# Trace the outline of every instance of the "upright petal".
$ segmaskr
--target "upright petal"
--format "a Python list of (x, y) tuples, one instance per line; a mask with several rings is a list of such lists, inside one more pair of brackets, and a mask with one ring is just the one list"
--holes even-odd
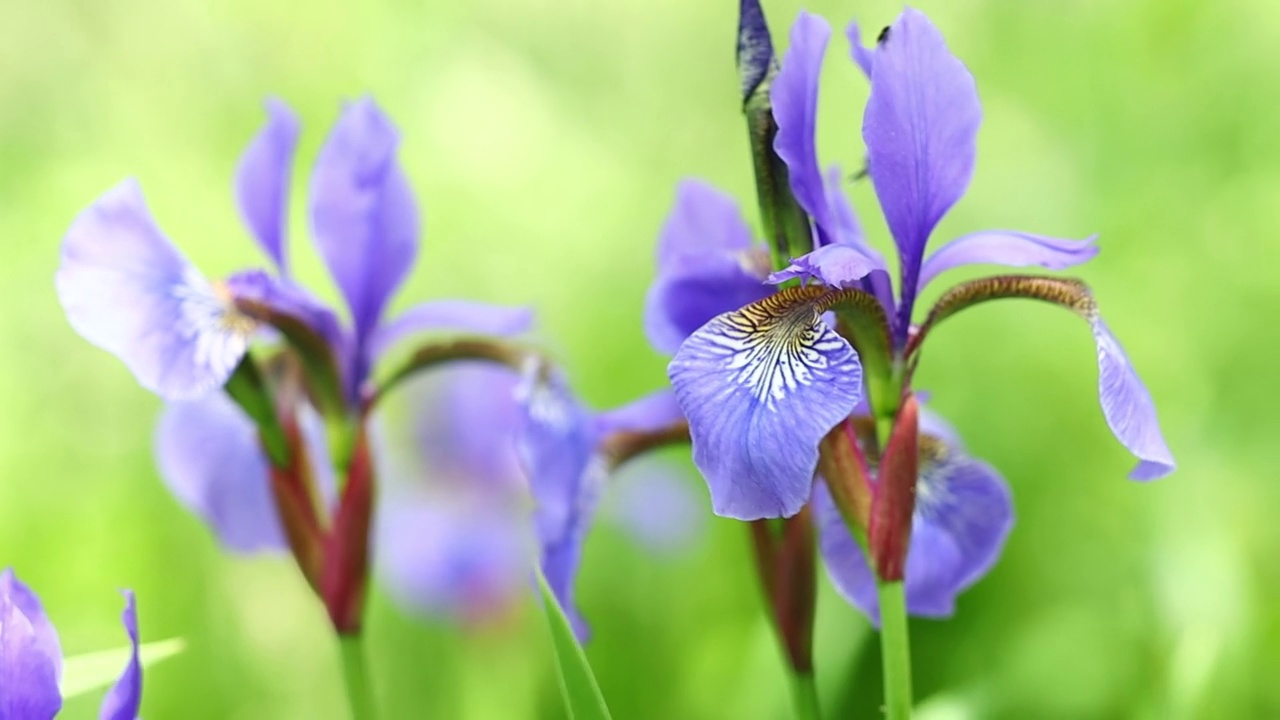
[(713, 319), (686, 340), (667, 368), (677, 400), (689, 421), (694, 461), (708, 483), (715, 514), (743, 520), (793, 516), (808, 500), (818, 458), (818, 444), (831, 427), (848, 416), (861, 398), (862, 367), (853, 348), (821, 320), (822, 310), (812, 305), (813, 294), (791, 289)]
[(289, 190), (293, 160), (300, 128), (298, 118), (285, 103), (274, 97), (266, 100), (267, 123), (252, 140), (241, 158), (236, 172), (235, 192), (241, 215), (251, 233), (282, 274), (288, 274), (286, 245)]
[(6, 569), (0, 576), (0, 720), (50, 720), (60, 711), (62, 701), (58, 686), (61, 669), (61, 654), (56, 635), (34, 593), (17, 579), (11, 570)]
[(58, 295), (71, 324), (84, 338), (122, 359), (143, 386), (169, 400), (196, 397), (224, 383), (245, 352), (256, 324), (234, 311), (224, 293), (218, 293), (176, 249), (153, 222), (138, 185), (130, 179), (113, 188), (76, 218), (64, 240), (56, 284)]
[(660, 235), (657, 253), (658, 273), (646, 296), (643, 327), (650, 342), (660, 353), (674, 353), (684, 339), (714, 316), (760, 299), (773, 291), (762, 283), (770, 265), (766, 250), (752, 247), (752, 233), (743, 220), (737, 204), (731, 197), (700, 181), (684, 180), (678, 188), (675, 202)]
[(345, 107), (319, 154), (311, 181), (311, 221), (319, 250), (351, 310), (358, 340), (362, 342), (376, 325), (387, 301), (408, 273), (416, 255), (420, 230), (420, 219), (410, 185), (396, 158), (399, 136), (391, 122), (370, 98), (363, 98)]
[(851, 49), (851, 57), (869, 80), (872, 75), (874, 63), (874, 47), (869, 48), (862, 43), (860, 25), (855, 21), (851, 21), (846, 29), (846, 35), (849, 41)]
[(901, 341), (905, 336), (917, 288), (917, 279), (926, 242), (938, 221), (965, 192), (973, 170), (981, 111), (973, 79), (963, 64), (950, 53), (939, 32), (922, 13), (909, 7), (900, 15), (877, 48), (863, 126), (870, 173), (878, 198), (901, 257), (902, 282), (898, 329)]
[(405, 607), (465, 623), (481, 623), (502, 613), (528, 589), (532, 555), (528, 532), (514, 503), (503, 503), (477, 492), (435, 492), (391, 493), (379, 503), (376, 550), (380, 574), (393, 597)]
[(1104, 321), (1095, 313), (1090, 320), (1097, 347), (1100, 401), (1107, 423), (1116, 437), (1140, 462), (1129, 475), (1131, 479), (1144, 481), (1160, 478), (1172, 472), (1177, 466), (1161, 432), (1153, 401), (1145, 385), (1137, 374), (1120, 344)]
[(258, 440), (255, 426), (239, 407), (223, 393), (214, 393), (195, 401), (169, 403), (160, 419), (156, 437), (156, 459), (163, 480), (180, 502), (209, 525), (223, 547), (235, 553), (274, 552), (284, 550), (286, 545), (270, 486), (268, 463)]
[[(916, 506), (905, 572), (907, 607), (912, 616), (947, 617), (954, 613), (954, 602), (958, 594), (981, 578), (997, 560), (1013, 521), (1011, 496), (1001, 477), (986, 464), (967, 457), (952, 449), (945, 458), (922, 466), (917, 488)], [(824, 486), (815, 491), (822, 555), (838, 592), (877, 623), (879, 612), (875, 577), (861, 549), (849, 533)]]
[(540, 366), (532, 366), (518, 393), (523, 414), (517, 444), (528, 478), (535, 505), (535, 518), (543, 571), (550, 586), (573, 623), (580, 638), (585, 636), (586, 626), (573, 601), (573, 586), (580, 561), (583, 543), (596, 513), (608, 472), (603, 458), (596, 454), (597, 437), (591, 415), (571, 391), (561, 372)]
[(969, 234), (951, 241), (932, 253), (923, 263), (919, 283), (921, 289), (939, 274), (956, 267), (972, 264), (994, 264), (1015, 267), (1038, 266), (1053, 270), (1058, 270), (1084, 263), (1093, 258), (1099, 251), (1094, 244), (1097, 234), (1081, 240), (1063, 239), (1014, 231), (992, 230)]
[(122, 614), (122, 622), (131, 644), (131, 655), (123, 673), (105, 697), (100, 710), (100, 720), (137, 720), (140, 710), (142, 687), (142, 669), (139, 656), (139, 635), (137, 621), (135, 597), (132, 591), (126, 590), (124, 594), (126, 601), (125, 609)]
[(434, 331), (486, 335), (509, 336), (526, 332), (532, 327), (534, 318), (532, 308), (526, 307), (502, 306), (463, 300), (443, 300), (423, 303), (406, 310), (393, 320), (377, 327), (370, 341), (370, 353), (376, 358), (401, 341), (416, 334)]
[(830, 35), (830, 27), (822, 18), (801, 10), (791, 30), (790, 46), (783, 58), (780, 70), (770, 89), (770, 97), (778, 129), (774, 142), (774, 149), (787, 166), (790, 187), (795, 198), (816, 225), (820, 246), (836, 242), (834, 216), (827, 197), (826, 190), (816, 151), (816, 114), (822, 61)]

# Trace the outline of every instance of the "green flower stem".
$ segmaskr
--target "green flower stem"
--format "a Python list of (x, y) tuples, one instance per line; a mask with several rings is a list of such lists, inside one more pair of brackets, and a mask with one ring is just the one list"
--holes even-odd
[(795, 671), (790, 674), (792, 698), (794, 703), (796, 720), (821, 720), (815, 679), (812, 672), (803, 672)]
[(362, 636), (354, 633), (354, 635), (340, 635), (339, 640), (345, 687), (352, 720), (373, 720), (376, 716), (365, 658)]
[(881, 638), (886, 716), (889, 720), (907, 720), (912, 714), (911, 668), (907, 617), (903, 582), (878, 582), (878, 589), (881, 623)]

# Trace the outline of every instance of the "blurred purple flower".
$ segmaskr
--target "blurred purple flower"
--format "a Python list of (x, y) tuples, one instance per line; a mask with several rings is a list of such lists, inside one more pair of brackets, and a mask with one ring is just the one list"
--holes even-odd
[[(47, 720), (55, 717), (63, 705), (59, 688), (63, 661), (58, 635), (46, 615), (37, 596), (15, 576), (10, 568), (0, 574), (0, 720)], [(134, 720), (138, 717), (142, 687), (142, 671), (138, 654), (138, 634), (135, 600), (132, 591), (124, 591), (126, 604), (121, 618), (131, 645), (130, 657), (122, 674), (104, 698), (99, 716), (102, 720)]]
[[(432, 330), (507, 335), (522, 331), (532, 322), (529, 310), (457, 300), (426, 302), (384, 323), (385, 305), (407, 276), (417, 252), (420, 214), (397, 156), (399, 133), (369, 97), (346, 104), (317, 157), (310, 184), (310, 220), (317, 247), (345, 300), (351, 323), (350, 328), (290, 277), (287, 250), (289, 190), (299, 127), (295, 114), (278, 99), (266, 102), (267, 120), (241, 157), (235, 180), (235, 194), (243, 220), (277, 272), (250, 269), (219, 282), (208, 282), (160, 231), (147, 208), (138, 185), (130, 179), (107, 193), (79, 216), (66, 235), (56, 281), (59, 296), (74, 328), (89, 340), (120, 357), (144, 386), (172, 402), (163, 416), (157, 436), (157, 458), (164, 479), (182, 502), (207, 521), (224, 546), (237, 553), (286, 547), (269, 481), (269, 465), (251, 419), (223, 394), (208, 392), (225, 384), (261, 328), (237, 304), (254, 303), (295, 322), (321, 339), (337, 370), (342, 402), (355, 411), (375, 361), (406, 338)], [(321, 476), (320, 487), (332, 489), (331, 469), (317, 413), (298, 392), (295, 410), (313, 473)]]
[[(1003, 230), (978, 231), (953, 240), (925, 258), (925, 247), (940, 218), (964, 195), (973, 169), (981, 110), (972, 75), (948, 50), (937, 29), (918, 10), (906, 9), (871, 50), (858, 44), (856, 25), (849, 27), (857, 61), (870, 77), (871, 90), (863, 121), (869, 172), (898, 253), (900, 284), (895, 298), (884, 259), (868, 246), (842, 189), (838, 167), (822, 173), (816, 154), (815, 129), (819, 73), (830, 31), (824, 20), (802, 11), (792, 30), (790, 46), (769, 89), (777, 131), (774, 148), (786, 164), (792, 194), (811, 220), (816, 249), (768, 278), (774, 284), (795, 278), (830, 289), (786, 292), (766, 296), (756, 279), (725, 259), (749, 245), (749, 234), (729, 200), (695, 183), (683, 184), (659, 245), (659, 273), (650, 292), (646, 325), (655, 348), (666, 351), (680, 343), (668, 368), (675, 395), (689, 420), (695, 462), (707, 480), (716, 513), (744, 520), (793, 515), (809, 500), (821, 439), (863, 401), (863, 363), (848, 341), (822, 318), (848, 289), (866, 292), (883, 309), (889, 337), (885, 358), (875, 357), (877, 369), (914, 363), (913, 310), (919, 288), (948, 269), (976, 263), (1061, 269), (1085, 262), (1097, 253), (1093, 237), (1077, 241)], [(953, 302), (948, 311), (994, 297), (1033, 297), (1069, 307), (1089, 321), (1098, 348), (1100, 402), (1112, 433), (1141, 461), (1130, 477), (1145, 481), (1171, 472), (1175, 463), (1162, 437), (1152, 399), (1085, 288), (1023, 280), (1002, 284), (1000, 278)], [(673, 293), (672, 277), (700, 279), (693, 292)], [(730, 242), (708, 242), (707, 238), (735, 238)]]

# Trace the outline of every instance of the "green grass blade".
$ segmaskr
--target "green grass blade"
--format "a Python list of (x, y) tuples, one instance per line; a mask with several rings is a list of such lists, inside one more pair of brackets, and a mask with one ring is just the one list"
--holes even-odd
[(561, 688), (569, 715), (574, 720), (609, 720), (610, 714), (597, 682), (585, 655), (574, 634), (571, 624), (540, 571), (538, 577), (546, 615), (551, 634)]
[[(119, 648), (82, 654), (65, 658), (60, 688), (63, 698), (66, 699), (109, 686), (117, 680), (127, 664), (131, 651), (129, 645)], [(144, 668), (175, 655), (184, 649), (185, 643), (180, 637), (142, 644), (139, 648), (140, 662)]]

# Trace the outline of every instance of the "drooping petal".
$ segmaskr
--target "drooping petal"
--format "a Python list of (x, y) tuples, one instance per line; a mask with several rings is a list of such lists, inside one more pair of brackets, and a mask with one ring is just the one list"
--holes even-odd
[(862, 288), (861, 281), (874, 271), (880, 268), (877, 264), (850, 245), (842, 244), (824, 246), (793, 260), (787, 268), (770, 274), (767, 281), (773, 284), (780, 284), (792, 278), (798, 278), (804, 283), (815, 281), (834, 288)]
[(367, 96), (345, 107), (318, 156), (310, 187), (311, 222), (319, 250), (350, 308), (360, 342), (374, 329), (387, 301), (410, 270), (417, 251), (421, 219), (407, 179), (396, 158), (400, 137), (390, 120)]
[(62, 701), (58, 686), (61, 670), (61, 654), (56, 635), (34, 593), (16, 578), (11, 569), (6, 569), (0, 576), (0, 720), (51, 720), (61, 708)]
[(134, 593), (127, 589), (124, 593), (126, 605), (122, 615), (122, 622), (131, 644), (130, 658), (123, 673), (105, 697), (100, 710), (100, 720), (137, 720), (140, 710), (142, 687), (142, 669), (139, 656), (139, 634)]
[(122, 359), (144, 387), (168, 399), (193, 398), (223, 384), (245, 352), (256, 325), (239, 314), (174, 247), (152, 220), (138, 185), (130, 179), (113, 188), (77, 217), (63, 241), (61, 262), (56, 278), (57, 293), (71, 324), (84, 338)]
[(880, 204), (900, 255), (903, 281), (897, 329), (900, 343), (905, 337), (917, 288), (917, 279), (926, 243), (937, 222), (965, 192), (973, 170), (981, 109), (972, 76), (962, 63), (950, 53), (940, 33), (921, 12), (908, 8), (900, 15), (877, 48), (871, 80), (871, 90), (864, 116), (863, 136), (868, 152), (868, 167)]
[(830, 35), (830, 27), (822, 18), (801, 10), (791, 30), (790, 46), (783, 58), (781, 68), (770, 89), (770, 97), (778, 129), (774, 142), (774, 149), (787, 166), (790, 188), (798, 203), (813, 220), (817, 230), (819, 245), (826, 245), (839, 240), (834, 234), (836, 224), (832, 209), (828, 203), (827, 190), (816, 153), (816, 114), (822, 61)]
[[(984, 463), (952, 451), (950, 456), (937, 463), (923, 465), (917, 487), (916, 506), (905, 572), (905, 587), (908, 612), (914, 616), (945, 617), (953, 615), (955, 598), (984, 575), (997, 559), (1013, 522), (1010, 492), (997, 472)], [(879, 612), (875, 578), (860, 547), (850, 535), (824, 485), (814, 491), (823, 559), (839, 593), (878, 624)]]
[(596, 420), (598, 432), (602, 434), (621, 431), (626, 432), (647, 432), (657, 430), (683, 420), (684, 416), (670, 389), (664, 389), (617, 408), (600, 413)]
[(283, 275), (288, 273), (286, 246), (289, 191), (293, 160), (300, 129), (299, 121), (290, 108), (277, 98), (268, 98), (265, 103), (267, 123), (252, 140), (241, 157), (236, 173), (235, 192), (242, 218), (253, 236)]
[(1160, 478), (1172, 472), (1177, 467), (1160, 429), (1157, 414), (1150, 394), (1130, 362), (1123, 348), (1103, 320), (1095, 313), (1090, 320), (1097, 347), (1099, 371), (1099, 396), (1105, 418), (1115, 436), (1140, 462), (1129, 475), (1131, 479), (1144, 481)]
[(528, 589), (533, 550), (530, 546), (530, 533), (513, 503), (504, 504), (480, 493), (427, 492), (390, 494), (379, 503), (376, 546), (379, 571), (393, 597), (406, 608), (463, 622), (482, 622), (500, 614)]
[(580, 562), (583, 542), (594, 518), (609, 470), (602, 457), (596, 454), (597, 437), (591, 415), (573, 394), (560, 371), (535, 366), (530, 368), (518, 392), (522, 414), (517, 446), (527, 474), (535, 505), (535, 519), (544, 575), (581, 638), (585, 637), (587, 628), (573, 601), (573, 585)]
[(970, 264), (994, 264), (1015, 267), (1038, 266), (1053, 270), (1058, 270), (1087, 262), (1099, 252), (1095, 244), (1096, 234), (1082, 240), (1063, 239), (1014, 231), (992, 230), (969, 234), (951, 241), (933, 252), (924, 262), (918, 284), (922, 288), (938, 275), (953, 268)]
[(792, 289), (713, 319), (684, 342), (667, 368), (677, 400), (689, 421), (694, 461), (709, 485), (714, 513), (742, 520), (792, 516), (807, 502), (818, 458), (818, 442), (835, 424), (848, 416), (861, 398), (861, 362), (852, 347), (821, 320), (821, 312), (809, 302), (813, 295)]
[(268, 465), (253, 423), (235, 403), (223, 393), (214, 393), (198, 400), (170, 403), (160, 419), (156, 437), (156, 459), (162, 478), (180, 502), (208, 524), (224, 548), (235, 553), (276, 552), (287, 548), (271, 491)]
[(406, 310), (393, 320), (378, 326), (370, 340), (370, 353), (376, 358), (401, 341), (415, 334), (433, 331), (446, 331), (472, 334), (506, 336), (519, 334), (527, 331), (532, 327), (534, 316), (531, 308), (493, 305), (486, 303), (462, 300), (444, 300), (423, 303)]

